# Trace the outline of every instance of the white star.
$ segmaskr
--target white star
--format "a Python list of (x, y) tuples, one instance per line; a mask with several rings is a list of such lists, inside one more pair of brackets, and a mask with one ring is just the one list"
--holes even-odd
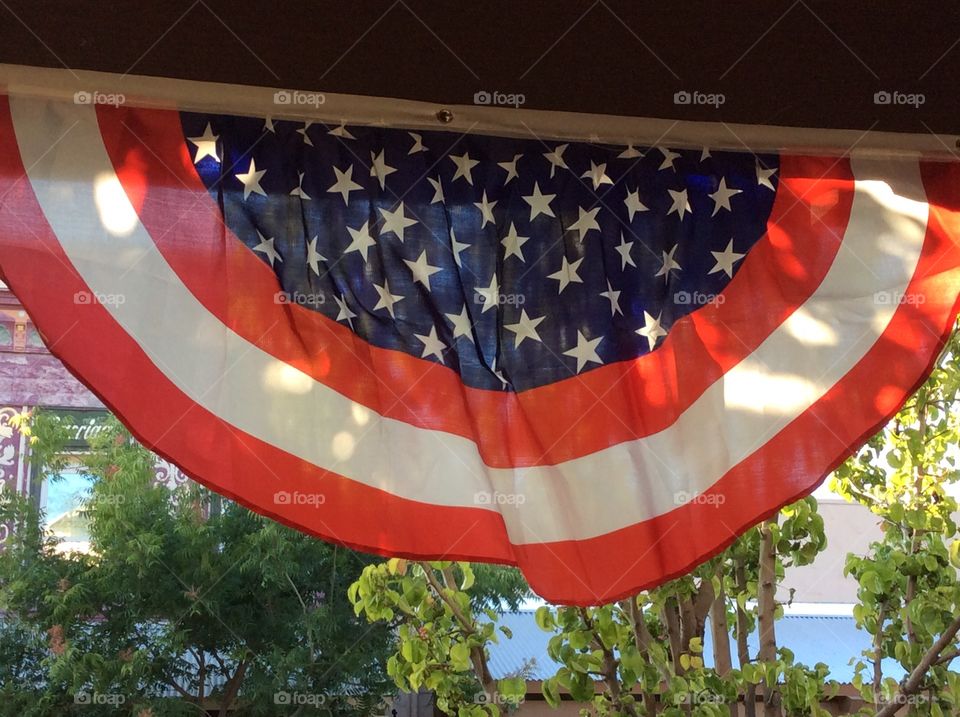
[(619, 298), (621, 291), (613, 289), (608, 279), (607, 282), (607, 292), (600, 292), (600, 295), (609, 300), (611, 305), (611, 316), (614, 316), (618, 313), (624, 315), (619, 305)]
[(575, 347), (563, 352), (563, 355), (572, 357), (577, 360), (577, 365), (576, 372), (579, 373), (588, 362), (593, 362), (602, 364), (602, 361), (597, 353), (596, 349), (598, 345), (603, 339), (603, 336), (589, 341), (584, 334), (578, 330), (577, 333), (578, 337), (576, 346)]
[(644, 317), (645, 325), (642, 329), (637, 329), (636, 333), (644, 337), (648, 340), (649, 351), (653, 349), (657, 342), (658, 338), (667, 334), (660, 324), (662, 313), (655, 318), (644, 310)]
[(429, 335), (424, 335), (414, 334), (414, 336), (424, 344), (421, 356), (421, 358), (425, 358), (431, 355), (437, 356), (441, 363), (444, 363), (442, 352), (448, 348), (445, 343), (438, 338), (436, 326), (432, 326)]
[(622, 232), (621, 233), (621, 242), (618, 246), (614, 247), (621, 257), (621, 270), (623, 271), (628, 264), (631, 266), (636, 267), (634, 260), (632, 259), (631, 252), (634, 245), (634, 241), (628, 242), (626, 241)]
[(364, 261), (367, 262), (369, 247), (374, 246), (376, 243), (370, 235), (368, 226), (369, 222), (366, 222), (358, 229), (347, 227), (347, 231), (351, 234), (352, 242), (345, 248), (344, 253), (348, 253), (354, 251), (361, 253)]
[(572, 264), (568, 262), (566, 256), (562, 256), (562, 267), (556, 272), (546, 277), (559, 281), (558, 295), (571, 283), (583, 283), (581, 278), (577, 274), (578, 269), (583, 260), (582, 258), (575, 261)]
[(337, 181), (327, 189), (327, 193), (340, 193), (346, 206), (349, 202), (349, 194), (351, 191), (362, 190), (362, 186), (352, 180), (352, 176), (354, 168), (353, 165), (349, 165), (345, 171), (341, 171), (338, 167), (333, 167)]
[(347, 306), (345, 298), (334, 296), (334, 300), (337, 305), (339, 310), (338, 315), (336, 318), (337, 321), (342, 321), (346, 320), (352, 329), (352, 318), (356, 318), (356, 314)]
[(731, 237), (725, 250), (721, 252), (711, 251), (716, 263), (714, 267), (707, 274), (712, 274), (721, 271), (727, 274), (728, 277), (732, 278), (733, 268), (734, 264), (746, 255), (742, 253), (733, 252), (733, 240)]
[(196, 165), (205, 157), (212, 157), (217, 163), (222, 162), (217, 153), (217, 141), (220, 135), (214, 135), (212, 131), (211, 125), (208, 121), (204, 132), (202, 136), (188, 138), (190, 142), (196, 146), (197, 150), (194, 159)]
[(589, 178), (592, 182), (594, 191), (597, 191), (601, 185), (606, 184), (613, 185), (613, 181), (606, 173), (606, 162), (596, 166), (592, 159), (590, 162), (590, 169), (584, 172), (580, 178)]
[(628, 144), (627, 148), (618, 155), (618, 159), (624, 159), (635, 158), (645, 156), (631, 144)]
[(465, 178), (468, 184), (473, 185), (472, 170), (480, 161), (470, 159), (468, 151), (459, 156), (450, 155), (449, 157), (455, 164), (457, 168), (452, 180), (455, 181), (459, 178)]
[(775, 189), (770, 178), (777, 172), (776, 168), (768, 169), (762, 166), (759, 161), (756, 161), (756, 174), (758, 186), (763, 186), (773, 190)]
[(718, 188), (715, 192), (708, 195), (715, 202), (715, 206), (711, 216), (716, 215), (721, 208), (731, 212), (730, 199), (743, 191), (739, 189), (731, 189), (726, 186), (725, 178), (721, 177)]
[(425, 250), (423, 250), (416, 261), (403, 260), (411, 271), (415, 282), (419, 282), (425, 286), (429, 292), (431, 290), (430, 281), (430, 276), (442, 270), (440, 267), (435, 267), (428, 264)]
[(628, 212), (629, 220), (632, 222), (636, 213), (648, 211), (648, 207), (640, 201), (638, 189), (628, 192), (624, 202)]
[(340, 125), (328, 131), (328, 135), (339, 137), (344, 139), (355, 140), (355, 136), (351, 134), (347, 128), (346, 128), (344, 123), (341, 123)]
[(264, 254), (268, 259), (272, 268), (275, 260), (280, 261), (282, 264), (283, 259), (276, 250), (274, 246), (275, 238), (266, 239), (258, 230), (257, 234), (260, 240), (259, 244), (253, 247), (253, 251), (258, 251)]
[(385, 184), (387, 176), (398, 170), (386, 164), (385, 157), (385, 150), (381, 150), (378, 156), (371, 151), (371, 159), (370, 176), (377, 178), (381, 186), (381, 190), (385, 189)]
[(529, 239), (529, 237), (518, 236), (514, 223), (511, 222), (510, 228), (508, 234), (502, 239), (502, 243), (505, 249), (504, 261), (511, 256), (517, 256), (522, 262), (526, 262), (522, 252), (522, 247)]
[(574, 230), (579, 232), (579, 239), (582, 243), (587, 233), (591, 230), (595, 230), (599, 231), (599, 225), (596, 219), (596, 215), (600, 211), (601, 207), (596, 207), (586, 211), (583, 207), (578, 207), (579, 213), (578, 220), (569, 226), (569, 230)]
[(262, 132), (268, 132), (275, 133), (275, 129), (273, 120), (271, 116), (267, 116), (264, 120), (264, 126)]
[(699, 161), (702, 162), (711, 157), (710, 149), (707, 147), (703, 147)]
[(525, 339), (529, 338), (538, 342), (543, 342), (535, 328), (546, 318), (542, 317), (531, 319), (523, 308), (519, 322), (512, 324), (505, 324), (504, 328), (509, 330), (515, 333), (515, 348), (519, 347)]
[(410, 218), (404, 217), (404, 203), (401, 201), (395, 211), (391, 211), (380, 208), (379, 210), (382, 216), (383, 220), (382, 228), (380, 232), (381, 236), (387, 233), (393, 232), (397, 235), (401, 242), (404, 240), (404, 231), (405, 227), (417, 224), (417, 220)]
[(318, 237), (314, 236), (307, 246), (307, 263), (308, 265), (316, 275), (319, 275), (319, 268), (318, 266), (320, 261), (326, 261), (325, 257), (318, 253), (317, 246)]
[(518, 177), (517, 166), (516, 168), (517, 162), (522, 156), (522, 154), (516, 154), (512, 160), (508, 162), (501, 162), (497, 165), (506, 171), (507, 175), (504, 181), (504, 187), (513, 179)]
[(455, 339), (462, 336), (467, 338), (470, 342), (474, 343), (472, 328), (472, 324), (465, 305), (460, 314), (447, 313), (445, 316), (453, 325), (453, 338)]
[(499, 301), (499, 289), (496, 274), (493, 274), (489, 287), (483, 288), (476, 288), (475, 291), (481, 301), (483, 307), (481, 313), (484, 313), (490, 309), (496, 307)]
[(676, 153), (666, 148), (660, 147), (656, 148), (663, 154), (664, 158), (657, 170), (663, 170), (669, 168), (674, 170), (674, 161), (682, 155)]
[(442, 185), (439, 177), (435, 179), (428, 177), (428, 182), (434, 187), (434, 195), (430, 203), (433, 204), (438, 202), (442, 203), (445, 199)]
[(456, 238), (452, 226), (449, 231), (455, 262), (457, 266), (462, 268), (462, 259), (460, 253), (470, 246), (468, 243), (459, 242)]
[(682, 268), (673, 257), (679, 245), (674, 245), (669, 252), (663, 251), (663, 262), (662, 266), (654, 276), (664, 276), (667, 281), (669, 280), (669, 272), (673, 270), (681, 271)]
[(671, 208), (667, 211), (667, 216), (677, 211), (681, 221), (683, 220), (685, 213), (692, 211), (689, 202), (686, 189), (677, 191), (668, 189), (672, 202)]
[(265, 170), (256, 171), (255, 160), (251, 158), (249, 168), (247, 172), (234, 175), (243, 183), (243, 196), (245, 201), (251, 193), (256, 193), (266, 197), (266, 192), (261, 188), (260, 181), (267, 171)]
[(414, 144), (408, 152), (408, 155), (412, 155), (418, 153), (427, 151), (427, 149), (422, 143), (422, 135), (412, 132), (408, 132), (409, 136), (414, 140)]
[(374, 311), (378, 310), (382, 308), (386, 309), (391, 318), (395, 318), (394, 309), (394, 304), (406, 298), (401, 295), (395, 295), (391, 294), (387, 280), (385, 278), (383, 286), (373, 285), (379, 296), (379, 302), (374, 306)]
[(474, 205), (482, 212), (482, 218), (481, 229), (489, 222), (495, 225), (495, 221), (493, 211), (498, 201), (488, 202), (485, 189), (482, 196), (482, 202), (475, 202)]
[(299, 179), (298, 186), (290, 192), (290, 196), (296, 196), (304, 200), (309, 200), (312, 198), (308, 195), (307, 195), (302, 186), (305, 173), (299, 172)]
[(312, 126), (313, 122), (312, 121), (308, 121), (304, 123), (303, 128), (297, 129), (296, 132), (302, 135), (304, 139), (305, 144), (310, 146), (314, 146), (308, 134), (307, 135), (307, 130)]
[(532, 220), (541, 214), (544, 214), (550, 217), (556, 217), (549, 204), (556, 196), (556, 194), (541, 194), (537, 181), (533, 189), (533, 194), (521, 198), (530, 205), (530, 220)]
[(567, 148), (569, 144), (564, 144), (556, 147), (553, 151), (544, 153), (543, 156), (551, 163), (550, 175), (551, 179), (555, 176), (555, 172), (558, 167), (568, 169), (567, 165), (564, 160), (562, 155)]

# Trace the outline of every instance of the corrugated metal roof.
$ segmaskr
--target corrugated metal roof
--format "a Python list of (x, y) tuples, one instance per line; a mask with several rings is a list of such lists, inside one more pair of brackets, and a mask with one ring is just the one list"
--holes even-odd
[[(786, 615), (776, 623), (777, 643), (794, 652), (795, 662), (811, 666), (821, 661), (829, 666), (831, 678), (840, 682), (851, 682), (854, 673), (850, 658), (861, 659), (861, 652), (871, 648), (871, 637), (867, 632), (857, 629), (855, 621), (851, 616)], [(512, 630), (513, 638), (508, 640), (501, 635), (500, 643), (489, 647), (490, 657), (489, 666), (494, 678), (500, 678), (521, 673), (528, 679), (539, 680), (551, 677), (559, 665), (547, 655), (547, 645), (551, 635), (539, 629), (536, 623), (533, 609), (501, 614), (500, 623)], [(903, 668), (894, 660), (888, 659), (883, 661), (884, 675), (900, 680), (905, 674)], [(707, 666), (712, 666), (712, 643), (709, 627), (706, 634), (704, 655)], [(751, 655), (755, 655), (758, 648), (757, 634), (752, 634), (749, 640)]]

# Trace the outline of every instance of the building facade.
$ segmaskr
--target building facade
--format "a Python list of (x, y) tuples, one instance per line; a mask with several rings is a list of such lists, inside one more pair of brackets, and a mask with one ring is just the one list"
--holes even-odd
[[(67, 468), (55, 483), (40, 479), (39, 467), (31, 463), (29, 443), (14, 423), (17, 415), (38, 407), (55, 412), (69, 429), (68, 454), (79, 454), (88, 448), (88, 439), (101, 430), (109, 414), (97, 397), (75, 378), (47, 348), (37, 330), (15, 296), (0, 282), (0, 491), (10, 491), (29, 496), (43, 509), (47, 526), (61, 541), (63, 550), (85, 550), (88, 546), (85, 520), (79, 512), (90, 481), (81, 471)], [(186, 478), (175, 466), (157, 457), (157, 480), (172, 485), (183, 482)], [(0, 524), (0, 549), (9, 537), (11, 526)]]

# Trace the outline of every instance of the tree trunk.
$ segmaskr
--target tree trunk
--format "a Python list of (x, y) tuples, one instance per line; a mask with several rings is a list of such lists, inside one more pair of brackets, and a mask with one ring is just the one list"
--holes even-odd
[(882, 646), (883, 626), (886, 614), (886, 608), (881, 606), (877, 622), (877, 631), (874, 638), (873, 673), (873, 701), (875, 705), (879, 704), (881, 694), (882, 674)]
[[(759, 648), (758, 659), (762, 662), (774, 662), (777, 658), (777, 651), (775, 629), (776, 558), (772, 527), (777, 525), (777, 515), (760, 526), (761, 538), (758, 596)], [(764, 717), (780, 717), (781, 713), (779, 695), (776, 684), (764, 684)]]
[[(648, 654), (653, 639), (646, 624), (643, 609), (638, 603), (635, 595), (624, 602), (625, 606), (634, 630), (634, 637), (637, 648), (644, 654)], [(652, 717), (657, 714), (657, 704), (654, 696), (644, 689), (643, 700), (646, 714)], [(668, 679), (669, 675), (665, 674), (663, 679)]]
[[(738, 603), (736, 607), (738, 662), (741, 669), (751, 661), (747, 637), (747, 616)], [(756, 717), (756, 690), (754, 685), (750, 684), (747, 688), (744, 697), (744, 711), (745, 717)], [(735, 567), (735, 580), (738, 593), (743, 593), (747, 590), (745, 569), (741, 560), (737, 560)]]
[(664, 604), (663, 613), (663, 622), (667, 629), (670, 646), (671, 658), (674, 665), (675, 674), (682, 675), (685, 671), (680, 663), (680, 656), (682, 653), (682, 640), (679, 609), (676, 598), (668, 598)]
[(893, 717), (905, 702), (905, 698), (917, 693), (929, 669), (938, 662), (941, 654), (953, 641), (960, 629), (960, 615), (943, 631), (939, 638), (926, 653), (921, 661), (905, 681), (901, 683), (897, 696), (876, 713), (876, 717)]
[(727, 617), (725, 594), (721, 585), (721, 589), (711, 606), (710, 617), (715, 669), (721, 677), (726, 675), (732, 670), (732, 663), (730, 650), (729, 629)]
[(240, 661), (236, 670), (227, 683), (225, 687), (224, 694), (221, 701), (221, 706), (219, 712), (219, 717), (228, 717), (229, 711), (238, 693), (243, 681), (246, 670), (249, 662), (245, 659)]
[[(720, 589), (710, 607), (710, 619), (715, 670), (722, 677), (726, 676), (732, 669), (728, 621), (727, 618), (725, 592), (721, 581)], [(731, 717), (737, 717), (737, 708), (734, 703), (729, 709)]]
[[(445, 602), (450, 608), (464, 634), (471, 635), (476, 632), (475, 624), (464, 614), (459, 605), (444, 592), (444, 586), (451, 590), (456, 590), (457, 585), (455, 576), (451, 567), (441, 571), (444, 585), (439, 584), (432, 568), (427, 561), (421, 561), (420, 565), (424, 572), (425, 577), (439, 599)], [(482, 647), (473, 647), (470, 652), (470, 657), (474, 672), (489, 700), (494, 703), (497, 698), (497, 685), (489, 670), (485, 652)]]

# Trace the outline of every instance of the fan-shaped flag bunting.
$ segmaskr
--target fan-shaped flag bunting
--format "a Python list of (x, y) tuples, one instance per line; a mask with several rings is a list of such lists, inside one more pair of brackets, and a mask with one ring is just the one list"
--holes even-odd
[(139, 439), (202, 483), (274, 519), (329, 540), (378, 554), (515, 563), (544, 598), (580, 605), (612, 600), (676, 576), (724, 548), (744, 529), (811, 490), (898, 408), (925, 377), (955, 319), (960, 272), (960, 164), (914, 157), (758, 153), (565, 139), (556, 133), (453, 129), (394, 119), (365, 123), (322, 113), (307, 122), (274, 118), (134, 106), (92, 93), (68, 99), (12, 94), (0, 100), (0, 269), (54, 353), (122, 419)]

